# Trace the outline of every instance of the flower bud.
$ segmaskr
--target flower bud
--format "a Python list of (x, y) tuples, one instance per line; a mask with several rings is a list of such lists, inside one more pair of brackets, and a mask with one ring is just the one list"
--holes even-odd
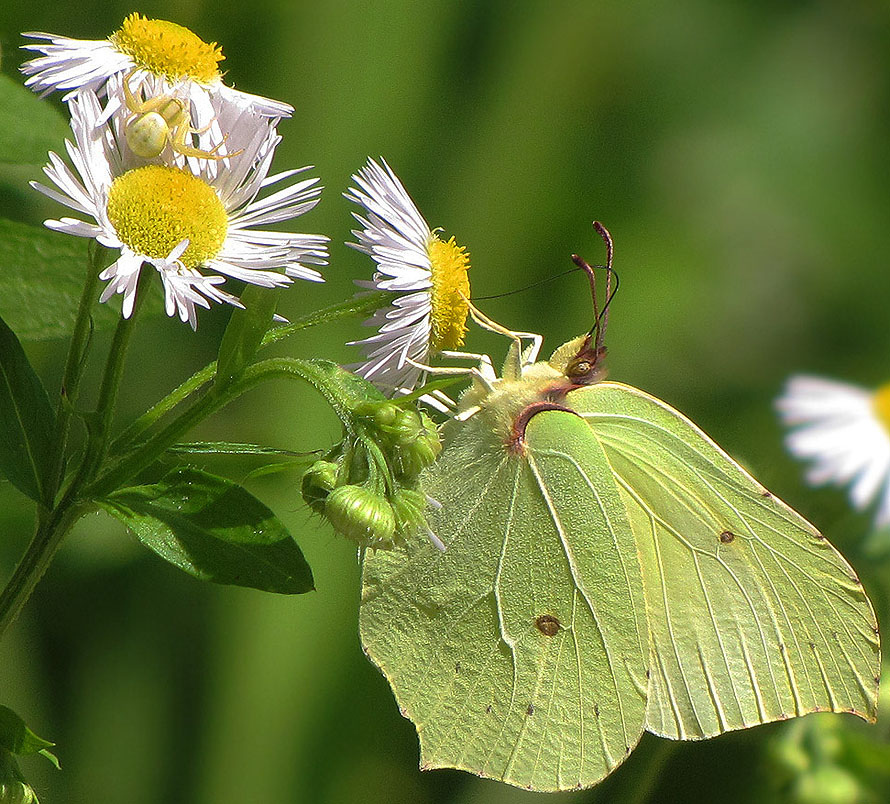
[(325, 515), (337, 531), (362, 547), (383, 548), (392, 548), (396, 524), (395, 514), (391, 505), (385, 498), (372, 492), (364, 486), (344, 485), (335, 489), (328, 495), (324, 510)]
[(367, 419), (371, 419), (378, 428), (382, 430), (392, 426), (395, 422), (399, 413), (399, 407), (389, 400), (381, 402), (364, 401), (354, 408), (354, 413), (358, 416)]
[(424, 435), (424, 425), (420, 413), (413, 409), (402, 408), (398, 410), (398, 414), (389, 431), (395, 445), (400, 446), (406, 446), (411, 444), (419, 438)]
[(338, 470), (338, 465), (329, 461), (319, 460), (310, 466), (302, 477), (301, 488), (303, 499), (312, 510), (320, 514), (325, 514), (325, 501), (336, 485)]
[(441, 451), (441, 444), (436, 426), (424, 413), (417, 419), (420, 425), (413, 440), (396, 445), (393, 450), (393, 461), (394, 467), (399, 474), (410, 481), (416, 479), (422, 470), (433, 463)]
[(30, 785), (26, 782), (19, 769), (16, 761), (12, 754), (4, 748), (0, 748), (0, 804), (38, 804), (38, 799)]

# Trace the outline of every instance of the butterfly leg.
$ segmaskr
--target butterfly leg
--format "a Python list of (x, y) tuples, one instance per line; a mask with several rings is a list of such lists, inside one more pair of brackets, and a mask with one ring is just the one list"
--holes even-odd
[[(521, 376), (521, 367), (533, 364), (537, 360), (543, 341), (543, 336), (539, 334), (520, 331), (512, 331), (489, 318), (471, 303), (469, 299), (465, 299), (469, 306), (469, 313), (474, 322), (484, 329), (509, 338), (514, 342), (517, 356), (511, 359), (517, 364), (518, 370), (513, 372), (517, 377)], [(523, 352), (522, 339), (528, 339), (532, 342)]]

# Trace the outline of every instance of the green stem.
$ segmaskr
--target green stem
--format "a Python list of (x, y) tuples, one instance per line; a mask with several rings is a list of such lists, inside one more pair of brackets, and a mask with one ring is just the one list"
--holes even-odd
[(79, 517), (89, 509), (89, 504), (75, 504), (57, 508), (53, 511), (39, 517), (36, 532), (23, 557), (0, 596), (0, 637), (6, 630), (15, 620), (54, 557), (64, 537)]
[(86, 277), (62, 378), (59, 401), (57, 406), (52, 463), (49, 468), (46, 500), (47, 506), (52, 506), (63, 479), (66, 462), (66, 453), (73, 405), (76, 403), (81, 378), (85, 362), (86, 352), (91, 332), (91, 311), (96, 298), (95, 290), (98, 283), (98, 275), (107, 250), (95, 243), (91, 243)]
[(328, 379), (331, 364), (323, 361), (301, 360), (296, 358), (278, 357), (268, 359), (249, 366), (239, 378), (221, 388), (213, 388), (154, 436), (124, 456), (110, 467), (85, 489), (84, 496), (94, 499), (100, 498), (112, 492), (147, 468), (159, 458), (188, 431), (216, 411), (247, 391), (267, 380), (278, 378), (297, 379), (308, 382), (322, 394), (343, 422), (349, 422), (349, 410)]
[(112, 424), (114, 410), (129, 345), (135, 325), (136, 318), (142, 299), (146, 296), (145, 276), (148, 272), (144, 271), (136, 291), (136, 301), (132, 315), (128, 318), (120, 318), (108, 354), (100, 388), (86, 453), (74, 486), (80, 486), (83, 481), (91, 479), (103, 461), (107, 453), (109, 436)]
[[(144, 413), (134, 422), (111, 444), (110, 451), (114, 454), (120, 454), (137, 441), (150, 428), (168, 413), (207, 383), (214, 379), (218, 362), (214, 361), (197, 372)], [(273, 344), (302, 330), (321, 323), (325, 323), (354, 315), (367, 314), (381, 307), (385, 302), (386, 293), (376, 293), (351, 299), (308, 314), (297, 319), (291, 323), (268, 331), (261, 342), (261, 347)]]
[(283, 339), (299, 331), (321, 323), (325, 323), (354, 315), (367, 314), (388, 305), (391, 298), (391, 293), (380, 291), (363, 296), (356, 297), (313, 312), (299, 318), (289, 324), (269, 330), (262, 339), (261, 346), (266, 346)]

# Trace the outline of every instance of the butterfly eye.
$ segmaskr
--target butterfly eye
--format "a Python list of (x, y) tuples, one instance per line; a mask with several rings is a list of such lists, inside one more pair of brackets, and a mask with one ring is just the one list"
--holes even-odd
[(567, 373), (570, 376), (582, 376), (588, 374), (593, 367), (590, 361), (586, 360), (581, 360), (569, 366)]

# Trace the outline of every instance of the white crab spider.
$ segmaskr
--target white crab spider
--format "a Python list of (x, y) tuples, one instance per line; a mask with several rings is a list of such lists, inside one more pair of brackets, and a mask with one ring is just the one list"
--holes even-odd
[(209, 151), (196, 148), (186, 143), (186, 138), (191, 134), (205, 133), (213, 122), (198, 130), (191, 126), (191, 118), (185, 102), (173, 95), (164, 95), (142, 99), (141, 85), (135, 96), (130, 87), (131, 74), (124, 77), (122, 85), (126, 107), (131, 113), (124, 125), (125, 138), (130, 149), (138, 156), (145, 159), (152, 159), (160, 155), (168, 143), (174, 152), (190, 157), (219, 160), (234, 156), (242, 152), (218, 154), (219, 149), (226, 143), (227, 135), (223, 136), (222, 141)]

